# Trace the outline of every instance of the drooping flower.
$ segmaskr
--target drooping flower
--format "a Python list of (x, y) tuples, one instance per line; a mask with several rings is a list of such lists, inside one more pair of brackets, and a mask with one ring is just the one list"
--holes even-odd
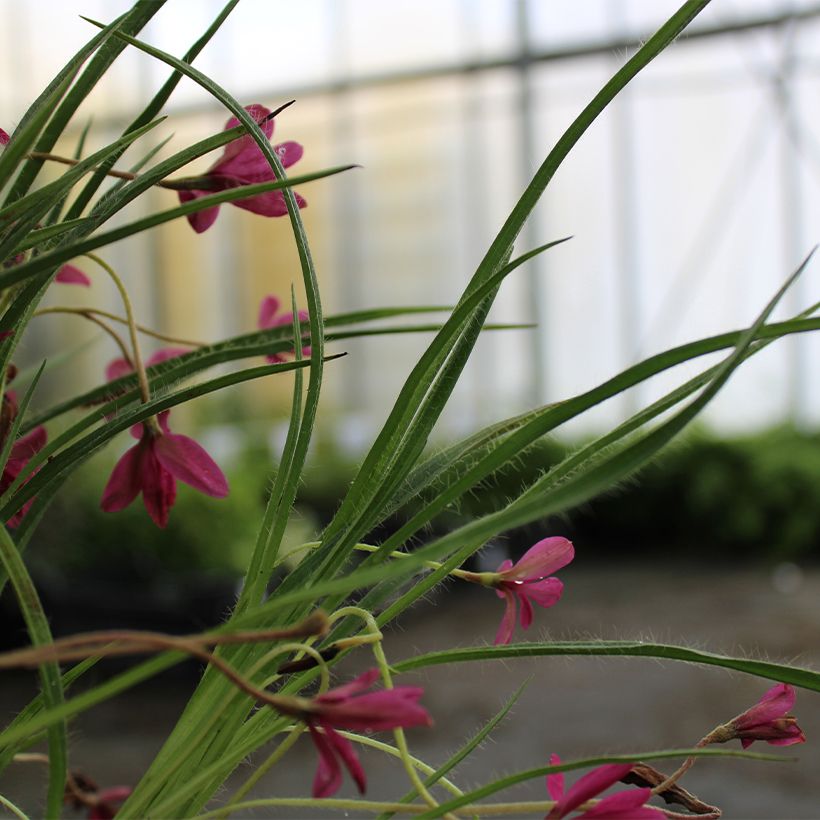
[(379, 671), (375, 668), (366, 672), (348, 684), (332, 689), (312, 700), (310, 708), (304, 716), (308, 729), (319, 754), (319, 762), (313, 784), (312, 795), (316, 798), (329, 797), (337, 791), (342, 781), (341, 761), (347, 769), (361, 794), (366, 790), (366, 778), (363, 768), (351, 743), (335, 730), (342, 729), (357, 731), (377, 731), (433, 724), (430, 714), (417, 703), (424, 691), (418, 687), (401, 686), (392, 689), (366, 692), (379, 678)]
[(756, 740), (765, 741), (773, 745), (785, 746), (805, 742), (806, 738), (793, 715), (788, 714), (794, 705), (797, 694), (792, 686), (781, 683), (770, 688), (756, 704), (727, 723), (717, 728), (704, 739), (704, 743), (721, 743), (740, 738), (744, 750)]
[(571, 562), (574, 557), (574, 548), (570, 541), (562, 537), (550, 537), (537, 542), (515, 564), (509, 559), (502, 562), (496, 573), (486, 573), (491, 578), (487, 583), (495, 588), (497, 595), (506, 601), (506, 609), (495, 639), (495, 645), (510, 643), (514, 629), (518, 602), (521, 608), (520, 623), (524, 630), (531, 625), (533, 618), (532, 602), (544, 608), (554, 606), (562, 596), (563, 584), (558, 578), (548, 576)]
[(100, 791), (96, 796), (96, 801), (95, 805), (89, 807), (88, 816), (88, 820), (113, 820), (119, 808), (132, 793), (132, 788), (125, 786), (116, 786)]
[(90, 287), (91, 281), (89, 277), (82, 271), (78, 268), (69, 264), (64, 264), (57, 272), (55, 276), (55, 281), (64, 284), (72, 284)]
[[(280, 301), (275, 295), (266, 295), (260, 304), (257, 326), (261, 331), (285, 325), (292, 326), (293, 322), (293, 312), (284, 312), (277, 315), (280, 307)], [(271, 363), (278, 363), (286, 361), (285, 355), (280, 352), (266, 356), (266, 360)], [(310, 320), (306, 310), (299, 310), (298, 315), (300, 327), (304, 328)], [(309, 345), (302, 348), (302, 356), (306, 358), (311, 355), (311, 349)]]
[[(43, 426), (38, 426), (29, 433), (16, 441), (11, 448), (9, 457), (0, 478), (0, 494), (4, 493), (17, 478), (32, 457), (44, 447), (47, 442), (47, 432)], [(33, 503), (34, 499), (30, 498), (7, 520), (6, 525), (17, 528)], [(31, 479), (35, 473), (31, 473), (24, 483)]]
[[(214, 192), (246, 185), (276, 180), (274, 173), (259, 147), (250, 135), (245, 134), (225, 146), (222, 156), (204, 175), (208, 182), (207, 190), (190, 189), (178, 191), (180, 202), (185, 203)], [(286, 215), (287, 209), (282, 190), (275, 190), (231, 202), (236, 206), (264, 216), (273, 217)], [(273, 146), (283, 167), (288, 169), (302, 157), (303, 149), (299, 143), (289, 141)], [(197, 233), (202, 233), (214, 223), (218, 215), (219, 206), (214, 206), (187, 216), (188, 221)], [(272, 112), (262, 105), (254, 104), (244, 108), (255, 119), (268, 139), (272, 137), (274, 126), (273, 119), (264, 120)], [(227, 121), (224, 131), (239, 126), (238, 118), (232, 117)], [(305, 207), (308, 203), (299, 195), (294, 193), (299, 208)]]
[(228, 496), (229, 488), (224, 475), (216, 463), (199, 444), (187, 436), (171, 433), (167, 423), (168, 411), (158, 414), (159, 431), (146, 424), (136, 424), (131, 429), (131, 435), (140, 441), (126, 452), (116, 464), (103, 493), (101, 504), (103, 510), (109, 512), (119, 511), (130, 505), (141, 492), (146, 510), (157, 525), (163, 528), (167, 525), (169, 512), (176, 499), (176, 479), (181, 480), (206, 495), (218, 498)]
[[(560, 820), (588, 801), (594, 798), (627, 775), (632, 767), (631, 763), (623, 764), (606, 764), (594, 769), (582, 777), (565, 793), (563, 773), (551, 774), (546, 777), (548, 793), (556, 803), (545, 820)], [(644, 805), (651, 796), (652, 792), (650, 788), (636, 788), (618, 792), (603, 798), (593, 806), (576, 816), (576, 820), (662, 820), (664, 815), (658, 810)], [(560, 765), (561, 761), (557, 754), (550, 756), (550, 765)]]

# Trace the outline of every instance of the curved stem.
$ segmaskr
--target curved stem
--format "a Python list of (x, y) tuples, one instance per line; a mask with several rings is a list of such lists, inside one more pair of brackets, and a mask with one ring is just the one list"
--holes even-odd
[[(137, 329), (130, 298), (123, 282), (110, 265), (93, 253), (86, 253), (87, 257), (98, 264), (110, 277), (119, 291), (126, 314), (133, 354), (133, 362), (137, 375), (141, 398), (143, 403), (150, 401), (150, 393), (147, 376), (140, 351)], [(158, 426), (156, 420), (152, 418), (154, 427), (158, 430)]]
[(105, 322), (93, 315), (91, 310), (71, 308), (51, 307), (53, 308), (44, 308), (36, 311), (32, 314), (32, 318), (48, 314), (72, 314), (77, 315), (90, 321), (98, 326), (112, 338), (119, 348), (126, 361), (133, 367), (131, 354), (125, 342), (119, 334)]
[[(114, 313), (102, 309), (90, 307), (73, 308), (57, 307), (39, 309), (34, 315), (40, 315), (50, 313), (78, 313), (85, 316), (90, 314), (101, 316), (124, 325), (128, 325), (127, 319)], [(181, 338), (162, 333), (137, 323), (136, 328), (141, 334), (167, 342), (195, 348), (208, 346), (208, 343), (204, 342)]]

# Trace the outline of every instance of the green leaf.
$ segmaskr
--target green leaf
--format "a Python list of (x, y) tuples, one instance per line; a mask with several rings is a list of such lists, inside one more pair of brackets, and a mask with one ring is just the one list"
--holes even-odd
[(496, 646), (465, 647), (422, 654), (390, 665), (399, 673), (408, 672), (443, 664), (549, 656), (567, 656), (636, 657), (655, 658), (720, 667), (814, 691), (820, 692), (820, 673), (805, 667), (709, 652), (683, 646), (639, 641), (619, 641), (591, 640), (587, 641), (559, 641), (537, 642)]

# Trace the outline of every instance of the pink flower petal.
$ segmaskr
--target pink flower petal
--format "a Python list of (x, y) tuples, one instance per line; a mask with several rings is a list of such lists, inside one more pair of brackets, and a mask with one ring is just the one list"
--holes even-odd
[(91, 287), (91, 280), (85, 273), (78, 268), (69, 264), (64, 264), (58, 271), (55, 277), (55, 281), (64, 284), (73, 284), (87, 287)]
[(632, 764), (606, 764), (591, 771), (579, 779), (565, 794), (558, 802), (548, 816), (548, 820), (554, 820), (565, 816), (588, 800), (595, 797), (617, 782), (631, 770)]
[(275, 295), (266, 295), (262, 300), (260, 304), (257, 325), (260, 330), (268, 329), (274, 326), (274, 318), (278, 312), (280, 307), (280, 301)]
[(379, 679), (380, 675), (378, 668), (373, 668), (369, 669), (349, 683), (333, 688), (316, 698), (317, 703), (336, 703), (364, 692), (372, 687), (375, 682)]
[(158, 350), (145, 360), (145, 367), (151, 367), (174, 358), (182, 356), (190, 352), (190, 348), (174, 347), (166, 347)]
[(522, 629), (526, 630), (531, 626), (533, 619), (533, 610), (530, 601), (523, 592), (516, 588), (514, 591), (518, 598), (518, 602), (520, 606), (520, 611), (519, 618)]
[(321, 719), (338, 728), (348, 729), (356, 731), (378, 731), (432, 724), (431, 716), (417, 702), (424, 692), (419, 687), (397, 687), (389, 690), (382, 690), (348, 698), (336, 703), (323, 704), (320, 713)]
[(505, 645), (510, 643), (514, 629), (516, 617), (516, 596), (510, 591), (505, 589), (501, 591), (506, 602), (505, 612), (499, 627), (494, 643), (496, 645)]
[(793, 687), (780, 683), (769, 689), (756, 704), (733, 720), (734, 725), (738, 728), (766, 723), (783, 716), (793, 708), (796, 698), (796, 693)]
[(175, 434), (168, 434), (157, 437), (155, 446), (158, 462), (175, 477), (207, 495), (220, 498), (228, 495), (229, 487), (222, 471), (205, 450), (195, 441), (187, 436)]
[(106, 381), (113, 381), (134, 372), (130, 362), (123, 358), (119, 358), (111, 361), (106, 367), (105, 371)]
[[(226, 145), (222, 156), (216, 165), (218, 165), (239, 155), (250, 150), (259, 151), (257, 144), (249, 134), (245, 134)], [(274, 129), (274, 120), (261, 121), (272, 112), (267, 108), (259, 104), (253, 104), (245, 107), (246, 111), (260, 126), (266, 137), (270, 140)], [(225, 124), (223, 130), (230, 130), (240, 124), (237, 117), (232, 116)]]
[(604, 798), (596, 805), (577, 817), (576, 820), (661, 820), (665, 816), (655, 808), (643, 806), (652, 795), (651, 788), (636, 788), (618, 792)]
[(16, 460), (21, 459), (27, 461), (44, 447), (47, 442), (47, 430), (41, 425), (34, 429), (29, 433), (16, 441), (12, 447), (8, 458)]
[(364, 794), (366, 790), (366, 778), (364, 770), (356, 753), (351, 743), (322, 720), (321, 724), (325, 731), (326, 737), (336, 755), (341, 759), (354, 781), (360, 794)]
[(283, 216), (287, 214), (287, 208), (284, 197), (281, 190), (276, 190), (243, 199), (232, 201), (235, 206), (263, 216), (274, 217)]
[(4, 146), (8, 144), (10, 140), (10, 138), (7, 132), (0, 127), (0, 146)]
[[(217, 205), (185, 216), (192, 228), (198, 233), (202, 233), (212, 226), (216, 220), (219, 212), (219, 206)], [(209, 192), (184, 190), (178, 192), (178, 197), (181, 203), (184, 204), (206, 195)]]
[(171, 472), (164, 468), (157, 457), (156, 444), (160, 439), (150, 437), (141, 466), (141, 480), (143, 501), (145, 508), (157, 526), (164, 529), (167, 525), (170, 511), (176, 499), (176, 482)]
[(303, 146), (297, 142), (291, 141), (286, 142), (276, 145), (274, 149), (283, 167), (287, 168), (299, 161), (303, 155)]
[(341, 768), (335, 756), (333, 748), (325, 735), (317, 730), (312, 724), (308, 723), (308, 730), (319, 754), (319, 760), (312, 787), (312, 797), (317, 798), (323, 798), (331, 796), (337, 791), (341, 785), (342, 779)]
[(543, 608), (548, 608), (558, 603), (562, 595), (564, 585), (559, 579), (554, 577), (545, 579), (532, 583), (524, 583), (516, 585), (515, 589), (520, 598), (525, 598)]
[(115, 466), (103, 492), (101, 507), (105, 512), (115, 512), (123, 509), (130, 505), (139, 494), (142, 488), (141, 473), (142, 450), (145, 445), (140, 443), (130, 448), (119, 460)]
[[(546, 783), (548, 792), (553, 800), (558, 801), (563, 797), (564, 791), (564, 777), (563, 773), (547, 774)], [(549, 764), (553, 766), (561, 765), (561, 761), (558, 755), (553, 753), (549, 759)]]
[(505, 572), (505, 580), (532, 580), (548, 576), (570, 563), (574, 557), (574, 548), (570, 541), (562, 537), (551, 537), (542, 540), (533, 545), (511, 569)]

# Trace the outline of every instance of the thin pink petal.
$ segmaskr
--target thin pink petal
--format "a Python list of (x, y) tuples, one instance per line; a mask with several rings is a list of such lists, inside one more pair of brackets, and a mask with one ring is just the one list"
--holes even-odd
[(0, 145), (7, 145), (10, 140), (10, 138), (7, 132), (0, 127)]
[(379, 669), (374, 667), (369, 669), (348, 683), (331, 689), (325, 693), (316, 698), (317, 703), (336, 703), (364, 692), (372, 687), (375, 682), (379, 679), (380, 675)]
[(106, 367), (105, 371), (106, 381), (113, 381), (134, 372), (132, 364), (123, 358), (119, 358), (111, 361)]
[(364, 794), (366, 790), (366, 775), (359, 759), (351, 743), (322, 721), (321, 724), (325, 731), (326, 737), (333, 750), (341, 759), (354, 781), (360, 794)]
[(78, 268), (69, 264), (64, 264), (58, 271), (55, 277), (55, 281), (64, 284), (70, 284), (79, 285), (87, 287), (91, 287), (91, 279), (82, 271)]
[(141, 443), (132, 447), (120, 458), (115, 466), (103, 492), (101, 507), (105, 512), (115, 512), (123, 509), (130, 505), (140, 492), (142, 487), (140, 466), (143, 446)]
[(345, 699), (339, 702), (324, 704), (321, 710), (321, 719), (338, 728), (360, 731), (382, 731), (401, 727), (406, 728), (422, 725), (432, 725), (432, 720), (428, 712), (416, 702), (423, 694), (423, 689), (416, 687), (397, 687), (389, 690), (381, 690)]
[(532, 583), (524, 583), (516, 585), (516, 590), (520, 598), (526, 598), (539, 606), (543, 608), (548, 608), (558, 603), (562, 595), (564, 585), (559, 579), (554, 577), (545, 579)]
[(274, 318), (279, 310), (280, 306), (280, 301), (275, 295), (266, 295), (262, 300), (260, 304), (257, 325), (260, 330), (268, 329), (274, 326)]
[(287, 141), (273, 147), (283, 167), (288, 168), (300, 160), (303, 155), (303, 146), (297, 142), (291, 141)]
[(566, 793), (553, 809), (549, 816), (550, 819), (563, 817), (588, 800), (597, 796), (602, 792), (617, 782), (631, 770), (632, 764), (607, 764), (594, 769), (579, 779)]
[(18, 459), (28, 460), (35, 454), (44, 447), (47, 442), (47, 431), (41, 424), (26, 435), (16, 441), (12, 447), (8, 458), (17, 460)]
[[(217, 205), (185, 216), (192, 228), (198, 233), (202, 233), (212, 226), (216, 220), (219, 212), (219, 206)], [(179, 201), (183, 204), (205, 196), (209, 192), (184, 190), (178, 192)]]
[(568, 539), (561, 537), (551, 537), (542, 540), (533, 545), (511, 569), (505, 572), (505, 580), (524, 580), (542, 578), (550, 575), (570, 563), (574, 557), (574, 549), (572, 544)]
[(660, 820), (665, 816), (654, 808), (643, 806), (651, 796), (651, 788), (636, 788), (622, 791), (603, 798), (600, 802), (577, 817), (576, 820)]
[(228, 484), (224, 475), (219, 467), (205, 450), (195, 441), (187, 436), (175, 434), (167, 434), (158, 437), (155, 441), (156, 456), (162, 466), (175, 477), (207, 495), (219, 498), (227, 496), (229, 491)]
[(341, 768), (337, 760), (332, 747), (326, 736), (318, 731), (312, 724), (308, 723), (308, 730), (319, 754), (319, 760), (312, 787), (312, 797), (317, 798), (323, 798), (331, 796), (337, 791), (341, 785), (342, 779)]
[[(564, 777), (563, 773), (547, 774), (546, 783), (548, 792), (553, 800), (558, 801), (563, 797), (564, 791)], [(552, 753), (549, 759), (549, 764), (553, 766), (561, 765), (561, 761), (559, 755)]]
[(165, 528), (168, 521), (170, 510), (175, 501), (177, 492), (175, 479), (171, 472), (164, 468), (158, 459), (156, 449), (157, 439), (150, 439), (148, 443), (141, 467), (141, 475), (143, 502), (145, 507), (153, 521), (161, 528)]
[(244, 199), (234, 200), (232, 204), (240, 208), (250, 211), (259, 215), (270, 217), (277, 217), (287, 215), (287, 207), (281, 190), (275, 190)]
[[(229, 143), (225, 148), (217, 166), (249, 150), (259, 150), (257, 145), (249, 134), (245, 134)], [(274, 129), (274, 120), (270, 119), (264, 122), (260, 122), (271, 113), (269, 109), (259, 104), (253, 104), (245, 107), (246, 112), (258, 123), (266, 137), (270, 140)], [(223, 130), (230, 130), (240, 124), (238, 118), (233, 116), (226, 121)]]
[(511, 642), (514, 629), (516, 616), (516, 599), (513, 593), (507, 590), (503, 590), (503, 594), (506, 602), (505, 612), (499, 627), (494, 643), (496, 645), (505, 645)]
[(150, 367), (166, 361), (186, 354), (190, 352), (190, 348), (174, 347), (166, 347), (158, 350), (145, 360), (145, 366)]
[(531, 626), (533, 619), (533, 611), (531, 603), (524, 593), (517, 589), (515, 591), (517, 595), (520, 608), (519, 618), (522, 629), (526, 630)]
[(780, 683), (769, 689), (756, 704), (733, 720), (737, 728), (767, 723), (788, 713), (794, 705), (796, 698), (796, 693), (793, 687)]

